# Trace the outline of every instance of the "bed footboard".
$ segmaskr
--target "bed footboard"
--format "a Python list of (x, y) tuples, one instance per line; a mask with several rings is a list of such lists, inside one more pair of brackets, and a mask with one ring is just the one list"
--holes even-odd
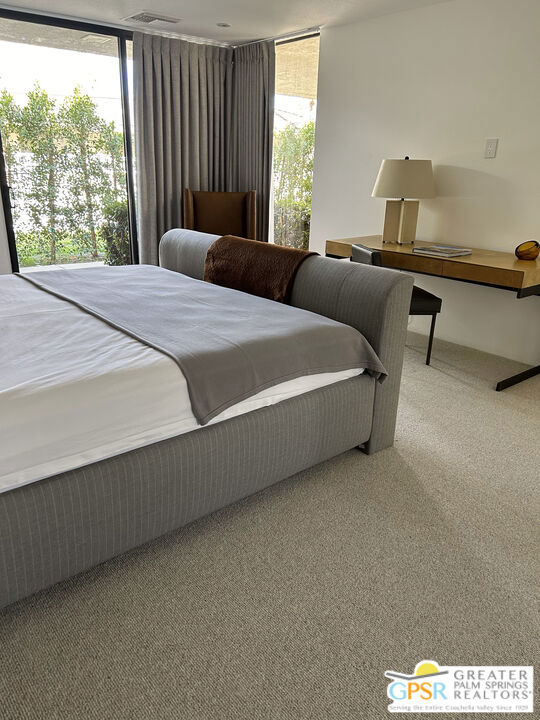
[[(323, 315), (356, 328), (365, 336), (379, 356), (388, 373), (388, 377), (376, 386), (371, 437), (362, 448), (369, 454), (393, 445), (408, 316), (413, 283), (412, 276), (398, 271), (321, 257), (309, 257), (300, 267), (295, 279), (291, 299), (291, 305)], [(174, 229), (165, 234), (160, 245), (160, 265), (202, 280), (206, 251), (218, 236), (180, 229)]]
[(413, 284), (413, 276), (397, 271), (327, 258), (313, 257), (305, 261), (299, 270), (293, 287), (292, 302), (295, 306), (321, 314), (356, 328), (366, 337), (378, 355), (389, 374), (384, 383), (376, 383), (371, 437), (363, 449), (370, 454), (393, 445), (408, 317)]

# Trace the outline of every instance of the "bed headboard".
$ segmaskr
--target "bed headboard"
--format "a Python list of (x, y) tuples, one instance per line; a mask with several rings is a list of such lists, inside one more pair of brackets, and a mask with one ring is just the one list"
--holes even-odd
[[(412, 276), (394, 270), (316, 256), (304, 260), (297, 273), (291, 296), (291, 305), (323, 315), (356, 328), (366, 337), (379, 356), (388, 373), (386, 380), (376, 386), (372, 432), (365, 451), (372, 453), (393, 444), (408, 315), (413, 283)], [(160, 266), (202, 280), (207, 249), (219, 236), (182, 229), (175, 229), (167, 232), (162, 238), (159, 249)]]

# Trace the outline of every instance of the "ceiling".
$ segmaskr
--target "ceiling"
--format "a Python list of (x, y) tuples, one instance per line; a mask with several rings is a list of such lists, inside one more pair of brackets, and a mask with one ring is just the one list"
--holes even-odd
[[(257, 39), (275, 37), (318, 26), (342, 24), (401, 11), (446, 2), (450, 0), (91, 0), (27, 0), (16, 4), (0, 4), (0, 7), (24, 10), (86, 20), (134, 29), (207, 39), (228, 44), (235, 44)], [(176, 24), (154, 22), (149, 25), (125, 21), (121, 19), (145, 11), (180, 19)], [(231, 27), (217, 27), (216, 23), (227, 23)]]

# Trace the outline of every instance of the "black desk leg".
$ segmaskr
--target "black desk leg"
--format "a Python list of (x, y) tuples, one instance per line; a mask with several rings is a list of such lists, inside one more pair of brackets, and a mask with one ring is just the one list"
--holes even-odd
[(436, 318), (437, 313), (433, 313), (432, 318), (430, 330), (426, 360), (426, 365), (430, 365), (430, 360), (431, 356), (432, 348), (434, 333)]
[(498, 382), (495, 389), (497, 391), (501, 391), (516, 384), (540, 374), (540, 365), (529, 368), (522, 372)]

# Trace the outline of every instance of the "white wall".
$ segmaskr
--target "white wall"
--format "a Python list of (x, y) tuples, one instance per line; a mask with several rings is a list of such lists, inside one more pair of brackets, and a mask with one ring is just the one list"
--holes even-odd
[[(524, 240), (540, 236), (540, 0), (455, 0), (449, 2), (346, 26), (323, 29), (321, 43), (311, 239), (311, 248), (324, 252), (325, 239), (382, 233), (385, 200), (370, 197), (381, 158), (408, 156), (433, 159), (439, 197), (421, 202), (417, 238), (508, 251)], [(540, 296), (517, 300), (512, 292), (419, 275), (414, 281), (443, 298), (443, 311), (438, 320), (437, 336), (535, 365), (540, 361)], [(489, 161), (482, 156), (486, 137), (500, 137), (498, 157)], [(415, 318), (413, 328), (427, 333), (427, 319)]]
[(11, 273), (11, 264), (5, 222), (2, 204), (0, 201), (0, 274), (4, 274)]

